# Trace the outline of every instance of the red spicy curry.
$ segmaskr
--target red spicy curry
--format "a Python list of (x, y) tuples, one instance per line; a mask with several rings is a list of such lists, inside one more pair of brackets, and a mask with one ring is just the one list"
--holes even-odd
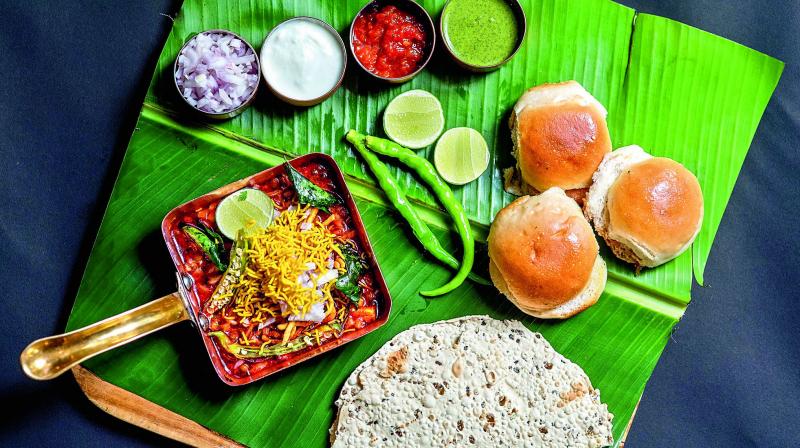
[(309, 162), (294, 169), (286, 163), (282, 172), (266, 179), (255, 177), (245, 186), (266, 193), (274, 204), (274, 221), (266, 227), (240, 231), (234, 242), (220, 236), (216, 221), (216, 210), (223, 197), (194, 209), (182, 210), (171, 230), (171, 235), (182, 261), (178, 269), (193, 279), (198, 301), (202, 329), (212, 340), (225, 369), (225, 374), (239, 385), (244, 378), (255, 379), (292, 363), (295, 358), (304, 359), (328, 343), (364, 328), (378, 318), (381, 291), (376, 284), (376, 276), (363, 249), (350, 211), (339, 195), (330, 169), (323, 163)]

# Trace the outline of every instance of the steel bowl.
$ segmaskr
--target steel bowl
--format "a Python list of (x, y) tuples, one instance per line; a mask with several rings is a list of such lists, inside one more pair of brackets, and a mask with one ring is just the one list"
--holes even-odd
[(263, 41), (261, 51), (265, 50), (266, 44), (273, 32), (288, 22), (300, 20), (310, 21), (320, 25), (332, 34), (336, 39), (341, 49), (343, 64), (337, 83), (331, 89), (321, 96), (311, 99), (301, 99), (293, 98), (276, 89), (269, 81), (267, 72), (261, 69), (261, 74), (271, 92), (277, 97), (283, 101), (296, 106), (311, 106), (320, 103), (332, 95), (341, 85), (343, 81), (347, 66), (347, 52), (346, 47), (339, 33), (329, 24), (317, 18), (306, 16), (298, 16), (286, 20), (280, 23), (273, 28)]
[[(178, 57), (176, 57), (173, 67), (172, 79), (178, 95), (187, 107), (204, 117), (214, 120), (224, 120), (232, 118), (240, 114), (253, 102), (259, 87), (261, 76), (261, 67), (258, 55), (253, 46), (239, 35), (230, 31), (223, 29), (211, 29), (192, 35), (184, 44), (178, 53)], [(235, 108), (221, 113), (214, 113), (203, 111), (192, 105), (187, 101), (178, 85), (175, 75), (178, 68), (178, 58), (197, 35), (205, 33), (213, 34), (214, 33), (231, 35), (243, 42), (254, 54), (257, 71), (257, 79), (259, 80), (248, 98), (242, 104)]]
[(493, 65), (485, 66), (474, 65), (466, 62), (459, 58), (450, 44), (444, 32), (443, 19), (448, 7), (452, 5), (452, 0), (448, 0), (442, 10), (439, 20), (439, 29), (445, 49), (450, 56), (459, 66), (473, 72), (484, 73), (496, 70), (513, 58), (521, 47), (526, 35), (527, 24), (524, 10), (521, 4), (518, 0), (505, 0), (512, 10), (519, 26), (518, 31), (517, 43), (514, 49), (505, 59), (498, 63)]
[[(429, 62), (434, 52), (436, 41), (436, 31), (431, 17), (424, 7), (412, 0), (373, 0), (365, 5), (355, 16), (351, 24), (349, 38), (349, 42), (350, 50), (356, 62), (366, 73), (379, 80), (394, 84), (399, 84), (410, 80), (423, 70)], [(429, 41), (425, 49), (426, 55), (415, 71), (402, 77), (393, 78), (380, 76), (367, 69), (357, 57), (354, 50), (354, 26), (357, 19), (364, 14), (381, 8), (388, 5), (393, 5), (415, 16), (422, 24), (429, 37)]]

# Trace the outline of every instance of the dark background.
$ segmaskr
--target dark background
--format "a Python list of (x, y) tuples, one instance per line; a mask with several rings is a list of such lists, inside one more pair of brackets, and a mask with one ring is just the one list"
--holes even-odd
[[(42, 384), (23, 377), (17, 357), (28, 341), (63, 330), (93, 240), (159, 52), (171, 25), (169, 17), (179, 8), (179, 1), (105, 1), (41, 2), (0, 0), (0, 284), (3, 290), (0, 311), (3, 339), (0, 345), (0, 402), (7, 416), (0, 419), (0, 446), (161, 446), (173, 443), (110, 417), (87, 402), (69, 375)], [(707, 287), (693, 289), (693, 300), (650, 380), (628, 441), (628, 447), (781, 447), (798, 446), (797, 429), (800, 418), (800, 344), (798, 277), (800, 239), (795, 217), (800, 201), (800, 69), (800, 4), (795, 0), (639, 0), (622, 0), (639, 11), (663, 15), (728, 38), (786, 61), (785, 73), (761, 123), (720, 228), (706, 272)]]

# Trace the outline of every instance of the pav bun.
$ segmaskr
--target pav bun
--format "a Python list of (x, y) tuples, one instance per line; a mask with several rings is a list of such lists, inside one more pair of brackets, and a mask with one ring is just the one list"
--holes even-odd
[(576, 314), (595, 303), (605, 287), (607, 272), (605, 263), (599, 255), (599, 248), (591, 228), (576, 203), (559, 188), (552, 188), (537, 196), (522, 196), (498, 213), (491, 227), (488, 239), (491, 278), (496, 287), (523, 312), (539, 318), (566, 318)]
[(513, 153), (517, 161), (517, 177), (523, 187), (517, 189), (526, 194), (542, 192), (552, 187), (558, 187), (564, 190), (582, 189), (590, 186), (593, 174), (606, 154), (612, 150), (606, 119), (607, 113), (604, 107), (576, 81), (555, 84), (545, 84), (531, 88), (520, 97), (513, 109), (510, 122), (514, 147)]
[(584, 209), (587, 217), (593, 223), (598, 234), (603, 237), (616, 256), (639, 267), (655, 267), (675, 258), (690, 247), (701, 227), (704, 212), (702, 191), (696, 177), (679, 163), (669, 158), (653, 157), (637, 146), (628, 146), (617, 150), (606, 156), (594, 176), (594, 183), (588, 193)]

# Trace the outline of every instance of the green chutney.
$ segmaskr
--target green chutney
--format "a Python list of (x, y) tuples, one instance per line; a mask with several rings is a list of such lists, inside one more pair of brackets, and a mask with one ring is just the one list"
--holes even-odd
[(514, 12), (509, 4), (504, 0), (450, 0), (442, 14), (442, 32), (451, 50), (458, 59), (470, 65), (484, 67), (500, 64), (514, 52), (518, 39), (518, 24)]

